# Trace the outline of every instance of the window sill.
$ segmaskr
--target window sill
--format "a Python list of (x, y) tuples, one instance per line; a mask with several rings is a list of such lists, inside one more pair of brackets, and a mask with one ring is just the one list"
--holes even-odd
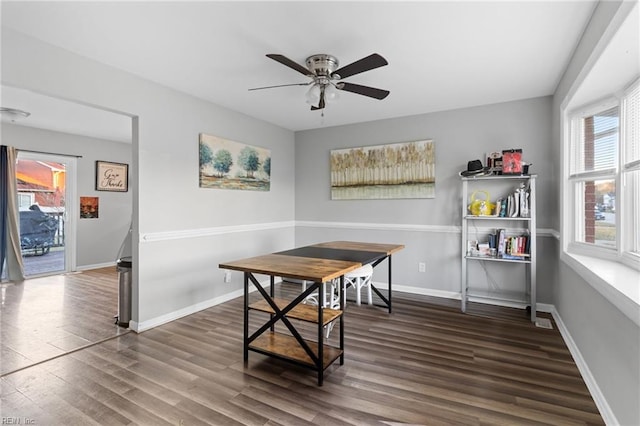
[(619, 262), (578, 254), (564, 252), (561, 259), (566, 263), (602, 295), (637, 325), (640, 326), (640, 272)]

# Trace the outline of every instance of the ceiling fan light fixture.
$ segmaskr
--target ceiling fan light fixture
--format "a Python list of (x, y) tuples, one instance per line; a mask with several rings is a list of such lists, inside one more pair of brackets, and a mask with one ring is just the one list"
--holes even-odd
[(316, 105), (318, 104), (320, 100), (321, 90), (318, 84), (313, 84), (306, 94), (306, 102), (311, 105)]
[(30, 117), (31, 113), (18, 109), (12, 108), (0, 107), (0, 115), (4, 118), (6, 118), (12, 122), (25, 118)]
[(326, 102), (329, 103), (333, 103), (339, 100), (340, 96), (338, 89), (332, 84), (328, 84), (325, 88), (324, 93)]

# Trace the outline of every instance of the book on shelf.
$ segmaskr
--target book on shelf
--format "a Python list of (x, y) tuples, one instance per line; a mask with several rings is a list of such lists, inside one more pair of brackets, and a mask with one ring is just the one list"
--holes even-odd
[(506, 229), (497, 229), (496, 232), (497, 238), (496, 236), (497, 243), (496, 247), (498, 256), (505, 253), (506, 239)]
[(528, 233), (521, 235), (513, 235), (509, 236), (506, 229), (496, 229), (496, 233), (489, 236), (489, 246), (495, 240), (497, 257), (505, 259), (512, 259), (523, 260), (530, 257), (530, 238)]
[(511, 218), (526, 218), (530, 217), (530, 204), (529, 206), (530, 190), (523, 184), (521, 184), (518, 189), (506, 196), (496, 200), (496, 205), (493, 216)]

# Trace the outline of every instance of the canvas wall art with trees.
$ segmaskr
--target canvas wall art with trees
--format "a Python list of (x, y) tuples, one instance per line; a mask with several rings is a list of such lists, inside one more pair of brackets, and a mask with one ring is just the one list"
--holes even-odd
[(344, 149), (331, 150), (331, 200), (360, 199), (435, 198), (435, 145), (432, 139), (418, 141)]
[(199, 186), (203, 188), (215, 188), (266, 191), (270, 191), (271, 157), (270, 150), (261, 147), (253, 146), (206, 134), (199, 134)]

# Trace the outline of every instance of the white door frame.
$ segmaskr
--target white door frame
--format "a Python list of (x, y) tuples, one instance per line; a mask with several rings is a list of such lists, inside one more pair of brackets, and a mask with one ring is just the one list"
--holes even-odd
[(76, 271), (77, 224), (77, 219), (79, 216), (79, 212), (77, 192), (77, 158), (74, 156), (70, 156), (29, 151), (22, 151), (18, 149), (18, 159), (55, 162), (65, 164), (65, 212), (62, 219), (65, 223), (65, 262), (63, 271), (55, 271), (56, 274)]

